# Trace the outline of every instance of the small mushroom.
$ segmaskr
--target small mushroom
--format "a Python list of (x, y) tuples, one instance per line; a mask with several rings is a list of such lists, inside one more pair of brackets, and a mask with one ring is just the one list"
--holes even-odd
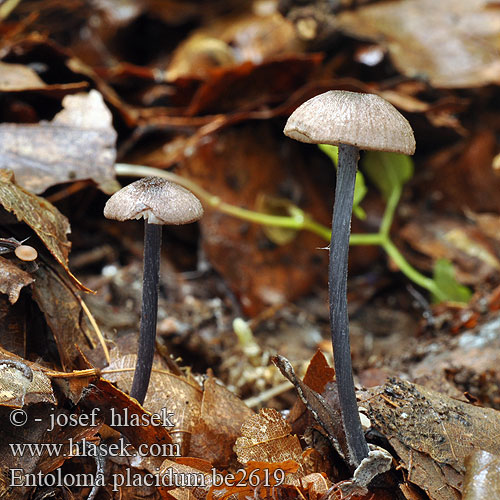
[(330, 144), (339, 146), (338, 170), (333, 215), (329, 263), (329, 294), (330, 322), (334, 359), (342, 420), (347, 443), (351, 456), (347, 458), (355, 469), (368, 454), (369, 450), (362, 429), (356, 399), (351, 363), (347, 303), (347, 269), (351, 219), (356, 172), (360, 149), (413, 154), (415, 149), (415, 141), (411, 125), (393, 106), (378, 95), (357, 93), (345, 91), (328, 91), (307, 101), (297, 108), (288, 119), (284, 131), (285, 135), (302, 142), (317, 144)]
[(21, 260), (23, 261), (30, 262), (35, 261), (38, 256), (37, 250), (34, 248), (28, 245), (20, 245), (15, 248), (14, 252), (16, 256), (17, 257)]
[(134, 182), (115, 193), (107, 202), (104, 209), (105, 217), (121, 221), (145, 218), (143, 284), (141, 317), (139, 342), (136, 366), (130, 393), (141, 405), (144, 401), (148, 387), (152, 368), (155, 346), (157, 315), (162, 225), (176, 225), (187, 224), (199, 220), (203, 214), (203, 209), (200, 202), (191, 192), (180, 186), (167, 180), (155, 177), (148, 177)]

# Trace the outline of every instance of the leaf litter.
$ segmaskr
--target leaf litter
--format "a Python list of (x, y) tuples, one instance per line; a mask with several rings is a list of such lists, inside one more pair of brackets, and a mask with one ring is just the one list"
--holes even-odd
[[(201, 6), (192, 2), (144, 2), (118, 14), (110, 5), (54, 8), (27, 0), (13, 10), (3, 32), (0, 88), (5, 96), (0, 145), (3, 170), (0, 181), (1, 239), (27, 240), (40, 254), (32, 267), (19, 262), (11, 252), (1, 253), (0, 270), (2, 345), (0, 372), (2, 423), (12, 408), (24, 408), (39, 424), (21, 428), (5, 425), (0, 437), (3, 471), (19, 466), (28, 471), (96, 474), (105, 468), (98, 457), (65, 455), (70, 439), (87, 443), (87, 449), (107, 450), (107, 477), (202, 477), (205, 485), (130, 486), (70, 487), (72, 497), (239, 498), (391, 498), (480, 498), (497, 494), (498, 349), (494, 336), (499, 311), (497, 174), (492, 166), (498, 147), (495, 134), (500, 128), (494, 105), (498, 60), (495, 37), (496, 12), (491, 2), (446, 1), (438, 6), (410, 1), (329, 5), (318, 1), (305, 8), (282, 2), (244, 2), (228, 15), (223, 1)], [(143, 408), (127, 395), (132, 380), (138, 319), (139, 230), (112, 226), (100, 216), (105, 199), (93, 184), (108, 194), (116, 188), (114, 159), (171, 168), (228, 202), (247, 208), (262, 207), (257, 200), (287, 200), (328, 227), (333, 165), (318, 151), (286, 142), (280, 134), (283, 119), (308, 97), (332, 88), (377, 92), (405, 112), (416, 130), (419, 147), (415, 173), (397, 180), (404, 194), (390, 232), (403, 253), (420, 271), (439, 278), (452, 296), (464, 302), (464, 283), (475, 292), (468, 304), (432, 304), (399, 275), (395, 266), (367, 247), (351, 255), (353, 358), (360, 380), (378, 384), (357, 394), (369, 438), (391, 454), (393, 467), (386, 472), (378, 460), (370, 460), (352, 481), (339, 440), (338, 406), (325, 311), (325, 255), (318, 238), (308, 233), (277, 234), (209, 210), (199, 229), (169, 230), (164, 243), (159, 335), (151, 387)], [(387, 197), (387, 177), (374, 172), (376, 159), (366, 155), (367, 190), (360, 204), (367, 218), (353, 222), (353, 233), (375, 232), (384, 211), (376, 185)], [(301, 398), (285, 387), (275, 390), (279, 374), (269, 360), (274, 353), (287, 354), (296, 368), (312, 360), (304, 377), (290, 376)], [(10, 443), (63, 444), (54, 456), (13, 457)], [(173, 414), (173, 426), (121, 425), (112, 419), (115, 413), (146, 420), (166, 409)], [(97, 425), (62, 426), (46, 431), (54, 415), (89, 417), (99, 408)], [(235, 337), (233, 318), (247, 314), (256, 356)], [(91, 284), (100, 296), (89, 303), (105, 333), (100, 339), (78, 292), (90, 290), (83, 283)], [(0, 492), (14, 498), (45, 495), (42, 487), (9, 487), (3, 476)], [(146, 454), (109, 456), (112, 446), (127, 442), (134, 451), (147, 444)], [(73, 256), (80, 259), (78, 279), (69, 270), (71, 223)], [(153, 453), (154, 447), (178, 444), (181, 454)], [(242, 401), (245, 396), (267, 407), (254, 414)], [(70, 30), (59, 20), (63, 14), (82, 28)], [(213, 482), (215, 471), (227, 481), (222, 487)], [(397, 375), (425, 384), (427, 388), (399, 378), (384, 379)], [(93, 252), (98, 245), (111, 247), (113, 252)], [(256, 484), (234, 485), (252, 476)], [(108, 362), (102, 344), (112, 349)], [(289, 211), (287, 202), (272, 209)], [(127, 40), (144, 42), (130, 47)]]

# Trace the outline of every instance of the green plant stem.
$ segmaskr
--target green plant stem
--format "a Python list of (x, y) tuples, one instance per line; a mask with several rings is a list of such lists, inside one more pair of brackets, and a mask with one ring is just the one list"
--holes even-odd
[[(282, 227), (297, 230), (307, 230), (316, 234), (326, 241), (330, 241), (331, 233), (329, 228), (313, 220), (299, 209), (295, 216), (277, 216), (254, 211), (235, 206), (224, 202), (217, 196), (205, 190), (195, 182), (168, 171), (146, 166), (117, 163), (115, 167), (116, 175), (138, 177), (155, 176), (165, 178), (182, 186), (189, 190), (203, 201), (208, 206), (221, 212), (247, 221), (269, 226)], [(412, 267), (390, 239), (389, 233), (395, 211), (401, 195), (400, 189), (393, 192), (387, 202), (381, 224), (379, 233), (350, 234), (350, 245), (370, 245), (381, 246), (397, 265), (402, 273), (415, 283), (432, 293), (441, 300), (446, 300), (432, 279), (425, 276)]]

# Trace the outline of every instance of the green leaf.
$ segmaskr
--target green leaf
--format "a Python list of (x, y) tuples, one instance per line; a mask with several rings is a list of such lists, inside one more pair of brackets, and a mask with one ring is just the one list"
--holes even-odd
[[(366, 213), (360, 205), (365, 196), (367, 192), (367, 188), (363, 174), (358, 170), (356, 174), (355, 190), (354, 194), (353, 209), (353, 214), (361, 220), (363, 220), (366, 218)], [(319, 149), (325, 153), (332, 161), (336, 168), (338, 165), (338, 146), (323, 144), (318, 145)]]
[(361, 163), (363, 170), (380, 191), (387, 201), (392, 193), (397, 190), (401, 190), (403, 186), (413, 175), (413, 162), (411, 158), (402, 154), (374, 151), (368, 151), (364, 153)]
[[(448, 259), (438, 259), (434, 265), (433, 278), (438, 288), (445, 300), (457, 302), (462, 302), (466, 303), (470, 300), (472, 293), (466, 286), (462, 285), (456, 280), (454, 266)], [(437, 298), (434, 294), (433, 298), (433, 302), (439, 302), (442, 297)]]
[(336, 146), (325, 144), (319, 144), (318, 146), (320, 150), (330, 157), (330, 158), (336, 167), (337, 167), (338, 163), (338, 147)]

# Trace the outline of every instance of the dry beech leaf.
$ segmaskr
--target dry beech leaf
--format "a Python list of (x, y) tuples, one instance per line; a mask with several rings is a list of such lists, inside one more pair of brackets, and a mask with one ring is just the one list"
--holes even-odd
[(26, 404), (43, 403), (48, 403), (55, 404), (56, 400), (53, 391), (50, 379), (45, 374), (43, 368), (35, 363), (28, 362), (0, 348), (0, 406), (17, 407), (21, 407)]
[(466, 470), (463, 494), (463, 500), (478, 500), (500, 498), (500, 455), (494, 455), (483, 450), (475, 452), (466, 459)]
[(37, 194), (54, 185), (75, 180), (93, 179), (105, 193), (111, 193), (119, 187), (114, 177), (115, 147), (116, 133), (111, 125), (112, 117), (99, 91), (93, 90), (86, 94), (66, 95), (62, 102), (64, 109), (56, 115), (52, 121), (34, 125), (0, 124), (0, 168), (8, 168), (14, 170), (18, 184)]
[(387, 48), (396, 67), (404, 74), (410, 77), (427, 78), (434, 87), (452, 88), (457, 87), (474, 87), (500, 82), (500, 60), (499, 55), (500, 43), (497, 35), (500, 28), (500, 14), (489, 0), (442, 0), (438, 2), (431, 0), (405, 0), (397, 2), (379, 2), (353, 10), (345, 11), (337, 16), (337, 27), (362, 38), (375, 40)]
[(80, 301), (77, 297), (78, 292), (74, 284), (62, 278), (55, 270), (56, 266), (50, 267), (46, 265), (44, 261), (40, 261), (38, 269), (34, 275), (36, 279), (32, 287), (33, 298), (43, 313), (46, 321), (54, 335), (62, 365), (65, 370), (75, 368), (77, 360), (81, 358), (78, 346), (87, 346), (94, 348), (98, 345), (98, 340), (94, 330), (87, 323)]
[(55, 258), (64, 268), (74, 283), (83, 291), (90, 291), (73, 276), (68, 267), (68, 257), (71, 245), (67, 238), (70, 228), (67, 218), (60, 213), (55, 207), (43, 198), (32, 194), (16, 184), (12, 172), (0, 169), (0, 204), (9, 212), (13, 212), (19, 221), (26, 223), (37, 235)]
[[(238, 460), (241, 464), (246, 464), (250, 461), (256, 461), (272, 463), (292, 460), (300, 464), (302, 463), (302, 450), (298, 437), (290, 434), (291, 430), (290, 424), (284, 420), (278, 411), (270, 408), (265, 408), (260, 410), (259, 414), (249, 417), (243, 424), (241, 430), (242, 436), (236, 440), (235, 449)], [(297, 472), (287, 477), (286, 483), (298, 485), (300, 479), (304, 474), (301, 465)]]
[[(175, 415), (171, 418), (175, 425), (170, 431), (173, 441), (181, 446), (181, 452), (183, 456), (188, 454), (193, 426), (198, 420), (201, 414), (202, 396), (202, 390), (196, 382), (186, 377), (178, 376), (169, 372), (156, 356), (147, 395), (143, 407), (154, 413), (160, 412), (164, 408)], [(115, 382), (122, 391), (129, 391), (131, 387), (136, 359), (136, 354), (123, 354), (121, 349), (115, 348), (110, 351), (111, 362), (107, 369), (115, 371), (115, 373), (102, 374), (106, 379)]]
[(453, 399), (418, 385), (392, 378), (386, 385), (369, 390), (363, 397), (364, 406), (369, 408), (368, 415), (373, 427), (386, 436), (399, 457), (401, 465), (408, 471), (407, 480), (425, 490), (432, 500), (443, 500), (460, 499), (464, 478), (466, 458), (476, 450), (481, 449), (496, 455), (500, 454), (500, 442), (497, 438), (500, 434), (500, 412), (487, 408), (482, 408)]
[(10, 303), (13, 304), (18, 300), (20, 292), (23, 287), (33, 283), (34, 279), (31, 274), (18, 268), (13, 261), (0, 257), (0, 292), (8, 295)]
[(194, 425), (191, 438), (190, 455), (203, 458), (210, 461), (213, 465), (218, 467), (227, 466), (233, 454), (233, 446), (240, 432), (244, 420), (254, 414), (238, 397), (216, 381), (214, 377), (208, 377), (203, 386), (203, 396), (199, 421)]
[(132, 399), (109, 382), (101, 378), (91, 385), (80, 402), (80, 406), (90, 411), (96, 407), (100, 409), (99, 415), (104, 415), (106, 424), (121, 432), (131, 443), (137, 449), (142, 444), (149, 447), (167, 445), (173, 442), (168, 431), (164, 426), (158, 425), (129, 425), (135, 419), (140, 422), (143, 419), (148, 419), (149, 413), (133, 399)]

